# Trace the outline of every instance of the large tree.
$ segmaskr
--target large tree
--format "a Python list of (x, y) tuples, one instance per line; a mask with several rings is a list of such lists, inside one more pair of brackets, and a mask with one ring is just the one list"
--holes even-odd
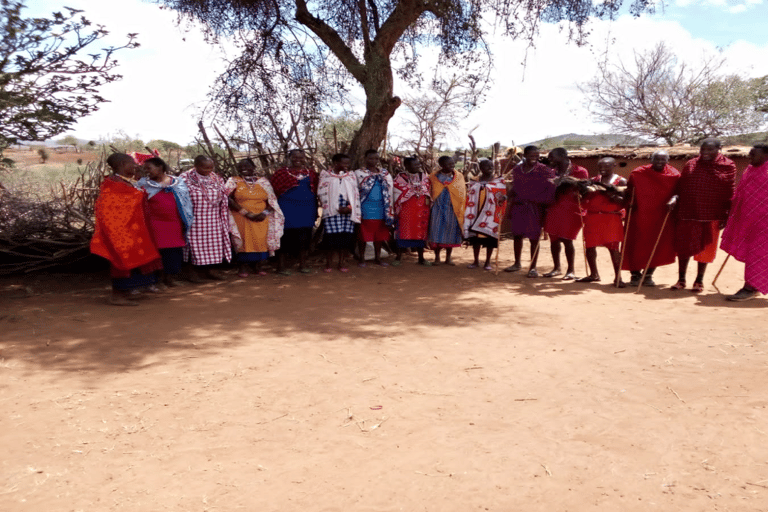
[[(362, 124), (352, 143), (351, 151), (356, 157), (368, 147), (378, 147), (385, 137), (388, 123), (402, 102), (394, 92), (394, 72), (413, 83), (419, 80), (416, 65), (419, 53), (426, 47), (440, 49), (440, 65), (454, 65), (463, 73), (475, 73), (479, 58), (486, 50), (483, 37), (487, 28), (495, 26), (508, 36), (534, 39), (540, 22), (567, 21), (571, 39), (581, 42), (586, 34), (585, 27), (590, 17), (613, 18), (619, 11), (622, 0), (227, 0), (155, 0), (179, 12), (182, 18), (201, 22), (213, 42), (223, 36), (239, 45), (241, 52), (218, 82), (213, 97), (229, 120), (250, 121), (265, 108), (280, 108), (284, 100), (295, 101), (299, 95), (314, 105), (323, 105), (335, 94), (343, 93), (351, 79), (362, 87), (366, 98), (366, 109)], [(629, 9), (634, 15), (652, 9), (657, 0), (631, 0)]]
[(647, 52), (635, 52), (633, 61), (613, 63), (605, 61), (600, 64), (599, 73), (591, 80), (579, 86), (588, 98), (589, 107), (596, 120), (609, 125), (618, 132), (663, 141), (670, 145), (681, 143), (697, 143), (707, 137), (727, 136), (758, 131), (765, 123), (765, 79), (747, 79), (735, 74), (724, 74), (720, 71), (724, 61), (722, 57), (710, 57), (697, 66), (681, 61), (663, 41)]
[(99, 87), (122, 77), (113, 71), (117, 64), (113, 54), (120, 49), (137, 47), (133, 34), (129, 34), (127, 43), (123, 46), (103, 48), (94, 53), (86, 54), (93, 44), (107, 36), (108, 32), (102, 25), (93, 25), (77, 10), (65, 7), (63, 11), (53, 13), (47, 18), (26, 18), (22, 16), (23, 2), (15, 0), (0, 0), (0, 117), (0, 156), (5, 148), (19, 140), (30, 141), (42, 141), (66, 131), (80, 118), (96, 111), (99, 105), (107, 100), (99, 95)]

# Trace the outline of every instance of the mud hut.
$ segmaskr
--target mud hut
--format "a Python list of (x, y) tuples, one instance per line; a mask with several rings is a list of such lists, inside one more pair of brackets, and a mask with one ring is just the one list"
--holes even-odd
[[(661, 146), (623, 147), (601, 148), (590, 150), (575, 150), (569, 151), (569, 156), (574, 163), (588, 169), (590, 176), (598, 175), (597, 162), (603, 157), (613, 157), (618, 163), (617, 173), (627, 178), (630, 172), (639, 166), (650, 164), (653, 153), (660, 150), (668, 151), (670, 158), (669, 164), (680, 170), (689, 159), (698, 156), (699, 148), (695, 146), (682, 145), (669, 147)], [(737, 181), (749, 163), (748, 155), (751, 147), (745, 146), (725, 146), (722, 150), (723, 154), (735, 162), (737, 167)]]

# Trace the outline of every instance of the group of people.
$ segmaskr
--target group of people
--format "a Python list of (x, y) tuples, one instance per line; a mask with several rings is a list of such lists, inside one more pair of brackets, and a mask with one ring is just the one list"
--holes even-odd
[[(530, 239), (531, 259), (527, 277), (538, 277), (539, 242), (545, 232), (549, 234), (554, 268), (542, 276), (587, 283), (599, 281), (596, 247), (607, 247), (614, 267), (616, 286), (625, 287), (619, 271), (630, 270), (630, 285), (654, 286), (654, 269), (679, 260), (680, 276), (674, 290), (686, 289), (686, 270), (691, 256), (698, 262), (698, 272), (691, 291), (702, 291), (705, 266), (715, 258), (719, 231), (727, 222), (722, 248), (747, 265), (746, 284), (731, 300), (745, 300), (768, 291), (768, 258), (757, 257), (768, 239), (767, 216), (754, 214), (767, 208), (758, 191), (768, 179), (768, 146), (754, 146), (751, 163), (734, 197), (735, 164), (720, 153), (720, 142), (709, 138), (702, 143), (700, 155), (688, 162), (681, 173), (668, 164), (669, 155), (659, 150), (650, 164), (634, 170), (627, 181), (615, 173), (617, 161), (607, 157), (598, 162), (599, 175), (590, 179), (586, 170), (572, 163), (563, 147), (551, 150), (545, 166), (535, 145), (524, 148), (523, 160), (509, 172), (496, 173), (491, 160), (480, 160), (476, 178), (466, 179), (449, 156), (439, 157), (437, 171), (426, 173), (417, 157), (403, 159), (403, 171), (393, 176), (383, 168), (377, 150), (366, 151), (363, 168), (352, 171), (350, 156), (334, 154), (329, 168), (316, 173), (301, 150), (289, 151), (287, 164), (268, 178), (256, 176), (256, 165), (248, 158), (237, 163), (238, 176), (226, 180), (216, 174), (212, 159), (198, 155), (193, 168), (176, 177), (161, 158), (148, 158), (140, 168), (130, 155), (115, 153), (106, 160), (114, 173), (105, 178), (95, 207), (96, 225), (91, 251), (111, 261), (113, 305), (132, 305), (142, 291), (161, 292), (165, 286), (174, 286), (183, 273), (188, 280), (223, 279), (214, 266), (235, 259), (240, 277), (266, 274), (261, 264), (275, 254), (277, 273), (290, 276), (286, 256), (295, 256), (301, 273), (308, 273), (307, 256), (311, 239), (320, 237), (318, 247), (326, 252), (325, 272), (348, 272), (347, 260), (357, 244), (361, 267), (368, 265), (364, 256), (367, 243), (373, 244), (373, 265), (400, 265), (404, 251), (416, 251), (419, 265), (453, 265), (452, 250), (463, 245), (472, 246), (474, 259), (469, 268), (494, 269), (490, 262), (504, 224), (514, 237), (514, 263), (504, 271), (519, 272), (524, 238)], [(574, 241), (583, 229), (589, 275), (576, 279)], [(382, 245), (394, 239), (395, 258), (389, 263), (381, 258)], [(433, 261), (425, 259), (425, 250), (435, 251)], [(563, 272), (560, 256), (564, 248), (566, 266)], [(320, 213), (319, 234), (314, 231)]]

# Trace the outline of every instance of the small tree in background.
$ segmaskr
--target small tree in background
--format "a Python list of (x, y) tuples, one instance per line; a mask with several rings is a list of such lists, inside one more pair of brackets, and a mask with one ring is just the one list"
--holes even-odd
[(0, 0), (0, 95), (0, 157), (5, 148), (19, 140), (34, 141), (46, 140), (67, 130), (79, 119), (98, 110), (100, 104), (108, 100), (97, 94), (101, 86), (120, 79), (120, 75), (114, 73), (117, 62), (112, 55), (121, 49), (138, 47), (138, 43), (134, 42), (135, 34), (129, 34), (127, 43), (123, 46), (102, 48), (100, 52), (83, 55), (83, 51), (108, 35), (108, 31), (101, 25), (93, 26), (78, 10), (66, 7), (61, 11), (52, 13), (49, 18), (22, 18), (23, 2), (15, 0)]
[[(580, 85), (581, 91), (587, 96), (589, 109), (597, 121), (607, 124), (620, 133), (662, 140), (669, 145), (680, 143), (697, 143), (704, 138), (738, 134), (757, 131), (765, 124), (766, 114), (757, 109), (766, 107), (766, 103), (760, 104), (761, 86), (765, 81), (745, 79), (737, 75), (718, 74), (724, 62), (723, 57), (710, 58), (697, 67), (679, 61), (663, 41), (650, 51), (642, 53), (635, 52), (632, 64), (601, 62), (596, 78)], [(764, 87), (763, 98), (768, 98)]]

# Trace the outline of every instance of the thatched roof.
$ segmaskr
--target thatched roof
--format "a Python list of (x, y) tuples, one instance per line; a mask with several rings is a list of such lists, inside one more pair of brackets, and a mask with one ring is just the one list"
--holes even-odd
[[(699, 154), (699, 148), (695, 146), (679, 145), (681, 146), (656, 146), (600, 148), (589, 150), (569, 150), (569, 156), (575, 158), (598, 158), (611, 157), (619, 159), (631, 160), (636, 159), (650, 159), (654, 152), (662, 150), (667, 152), (671, 159), (687, 159), (695, 157)], [(747, 157), (751, 148), (748, 146), (727, 146), (722, 149), (723, 154), (729, 157)]]

